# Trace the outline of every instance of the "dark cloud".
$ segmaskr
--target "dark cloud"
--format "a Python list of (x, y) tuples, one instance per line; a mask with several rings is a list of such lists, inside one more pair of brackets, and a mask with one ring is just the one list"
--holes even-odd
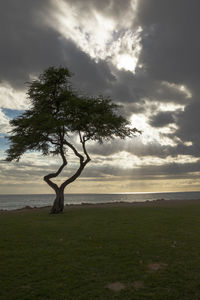
[(20, 4), (9, 0), (1, 4), (0, 17), (0, 25), (3, 29), (1, 35), (0, 60), (1, 65), (0, 74), (0, 81), (8, 81), (13, 86), (20, 88), (24, 87), (25, 82), (30, 80), (28, 75), (38, 75), (46, 68), (52, 65), (58, 66), (63, 65), (67, 66), (75, 75), (73, 81), (77, 88), (93, 94), (99, 94), (106, 91), (109, 85), (115, 78), (110, 71), (106, 62), (100, 61), (97, 63), (77, 47), (72, 41), (64, 39), (59, 33), (48, 27), (42, 22), (42, 13), (48, 18), (48, 4), (50, 6), (50, 2), (46, 0), (45, 4), (41, 1), (32, 1), (22, 0)]
[(109, 91), (111, 95), (116, 101), (120, 101), (124, 103), (142, 103), (140, 102), (147, 98), (149, 102), (172, 103), (185, 105), (188, 101), (188, 97), (187, 93), (174, 84), (175, 85), (166, 83), (168, 82), (156, 80), (143, 70), (136, 70), (136, 74), (131, 73), (133, 72), (123, 70), (119, 70), (112, 68), (113, 73), (116, 79), (110, 82), (110, 89)]
[(62, 45), (65, 52), (64, 56), (65, 58), (65, 63), (73, 74), (72, 81), (74, 85), (78, 90), (94, 95), (105, 94), (109, 95), (109, 92), (111, 83), (115, 81), (115, 76), (111, 72), (106, 62), (101, 60), (97, 63), (86, 54), (82, 51), (72, 42), (68, 40), (62, 40)]
[[(157, 141), (154, 140), (150, 143), (145, 143), (141, 141), (141, 140), (137, 138), (127, 141), (116, 140), (106, 143), (102, 145), (97, 144), (89, 146), (88, 149), (91, 155), (100, 155), (103, 157), (107, 158), (122, 151), (126, 151), (126, 152), (141, 158), (144, 157), (156, 157), (164, 159), (168, 157), (172, 157), (176, 158), (179, 155), (191, 156), (195, 157), (199, 157), (200, 150), (199, 145), (195, 143), (191, 145), (187, 145), (180, 141), (176, 136), (172, 135), (171, 138), (172, 142), (174, 139), (174, 145), (162, 145)], [(162, 133), (161, 136), (166, 137)], [(168, 137), (170, 135), (165, 135)], [(134, 160), (133, 165), (134, 167)]]
[(134, 139), (123, 141), (125, 140), (119, 140), (117, 139), (107, 143), (105, 143), (102, 145), (96, 144), (88, 147), (90, 153), (95, 155), (110, 156), (114, 154), (116, 154), (122, 151), (126, 151), (128, 153), (135, 155), (139, 157), (152, 156), (163, 158), (165, 158), (170, 155), (171, 150), (170, 152), (171, 147), (167, 146), (163, 146), (158, 143), (160, 142), (153, 141), (155, 142), (145, 144), (139, 139), (141, 138), (132, 138)]
[[(96, 62), (86, 54), (73, 42), (64, 38), (57, 32), (43, 23), (42, 16), (48, 17), (51, 1), (29, 0), (22, 0), (18, 1), (8, 0), (0, 3), (1, 48), (0, 46), (0, 81), (7, 81), (17, 88), (23, 88), (30, 74), (38, 74), (51, 65), (57, 66), (62, 65), (69, 67), (70, 71), (75, 74), (72, 81), (76, 88), (89, 94), (100, 94), (109, 95), (112, 99), (125, 105), (125, 112), (128, 117), (133, 113), (144, 113), (148, 110), (152, 113), (149, 122), (152, 127), (160, 128), (174, 123), (178, 126), (176, 132), (167, 136), (173, 140), (177, 145), (160, 146), (159, 141), (145, 144), (137, 139), (130, 141), (114, 141), (103, 146), (97, 145), (88, 147), (91, 153), (109, 157), (113, 154), (124, 150), (139, 157), (146, 156), (153, 156), (165, 159), (169, 156), (188, 155), (200, 157), (200, 124), (199, 119), (200, 103), (199, 99), (200, 89), (199, 84), (200, 62), (199, 58), (200, 42), (199, 36), (200, 20), (199, 16), (200, 2), (196, 0), (176, 0), (172, 1), (160, 0), (139, 0), (137, 21), (143, 29), (141, 44), (143, 48), (138, 63), (144, 67), (137, 68), (135, 74), (124, 70), (119, 70), (111, 65), (106, 61), (100, 60)], [(124, 21), (124, 17), (130, 9), (130, 0), (105, 0), (101, 1), (97, 0), (65, 0), (89, 17), (92, 12), (97, 11), (105, 16)], [(199, 170), (199, 163), (165, 164), (161, 166), (148, 166), (130, 172), (129, 176), (139, 176), (139, 171), (143, 178), (154, 175), (188, 176), (189, 172), (196, 174)], [(85, 176), (100, 176), (116, 174), (129, 174), (125, 171), (108, 167), (102, 169), (86, 171)], [(160, 111), (159, 104), (185, 104), (184, 111)], [(192, 96), (190, 99), (185, 91), (180, 86), (185, 85), (190, 91)], [(37, 170), (35, 176), (42, 174), (43, 170)], [(11, 111), (3, 111), (11, 117)], [(185, 142), (192, 142), (188, 146)]]
[[(136, 75), (126, 71), (116, 69), (111, 71), (106, 61), (100, 61), (96, 63), (86, 54), (76, 47), (74, 43), (61, 37), (59, 33), (44, 25), (42, 21), (42, 12), (47, 18), (50, 7), (50, 1), (42, 2), (38, 0), (33, 2), (22, 0), (19, 5), (9, 0), (2, 5), (0, 12), (0, 21), (2, 30), (0, 56), (1, 61), (0, 80), (9, 80), (13, 84), (17, 84), (21, 86), (29, 79), (29, 74), (37, 74), (43, 71), (47, 67), (51, 65), (67, 65), (76, 76), (73, 81), (79, 87), (89, 93), (95, 94), (104, 93), (111, 96), (115, 100), (125, 103), (130, 102), (140, 102), (142, 98), (147, 97), (150, 99), (171, 102), (185, 102), (185, 97), (182, 92), (168, 86), (160, 86), (160, 82), (149, 76), (149, 74), (138, 70)], [(124, 12), (130, 9), (130, 1), (104, 1), (91, 1), (73, 1), (71, 4), (81, 10), (91, 12), (94, 8), (105, 15), (122, 18)], [(145, 46), (145, 40), (143, 40), (143, 44), (144, 54), (146, 47), (149, 54), (149, 48)], [(70, 3), (70, 1), (65, 2)]]
[[(112, 181), (113, 180), (121, 180), (121, 178), (132, 180), (151, 180), (174, 179), (185, 179), (189, 178), (198, 179), (200, 171), (200, 161), (188, 163), (189, 162), (183, 163), (164, 163), (161, 165), (155, 165), (153, 164), (141, 166), (139, 168), (134, 166), (127, 168), (122, 168), (118, 165), (110, 165), (107, 161), (103, 160), (99, 164), (93, 163), (89, 164), (82, 174), (81, 179)], [(7, 176), (12, 181), (20, 182), (21, 181), (28, 182), (33, 180), (36, 181), (43, 178), (43, 176), (54, 171), (58, 168), (57, 164), (52, 167), (47, 167), (46, 165), (36, 166), (23, 162), (14, 164), (15, 168), (11, 165), (8, 166), (8, 163), (0, 161), (1, 168), (3, 171), (3, 176)], [(58, 180), (62, 181), (65, 178), (72, 175), (77, 169), (71, 168), (66, 168), (62, 173)]]
[(175, 122), (173, 114), (174, 113), (170, 111), (166, 111), (164, 112), (160, 112), (155, 115), (151, 116), (150, 120), (149, 122), (151, 126), (156, 127), (164, 127), (170, 124)]
[(149, 73), (155, 78), (159, 80), (166, 80), (170, 82), (181, 83), (187, 83), (196, 81), (199, 74), (200, 64), (198, 57), (199, 57), (200, 40), (198, 38), (198, 29), (200, 25), (199, 13), (200, 6), (200, 2), (195, 0), (188, 1), (186, 0), (176, 0), (172, 2), (163, 0), (159, 1), (155, 0), (151, 0), (147, 1), (143, 0), (139, 2), (139, 12), (138, 17), (144, 29), (143, 40), (143, 50), (141, 59), (147, 67)]
[[(178, 126), (178, 131), (174, 134), (183, 141), (190, 141), (194, 144), (192, 147), (195, 153), (200, 147), (200, 141), (199, 137), (200, 125), (198, 114), (200, 110), (199, 87), (200, 63), (199, 57), (200, 41), (198, 37), (199, 34), (200, 20), (199, 16), (200, 2), (195, 0), (187, 1), (188, 0), (164, 1), (151, 0), (147, 1), (143, 0), (139, 2), (138, 19), (143, 28), (142, 43), (143, 49), (140, 57), (140, 61), (143, 65), (152, 81), (167, 81), (171, 83), (182, 84), (189, 88), (192, 94), (192, 98), (185, 102), (187, 104), (185, 110), (177, 115), (176, 121)], [(158, 125), (167, 122), (166, 118), (166, 114), (158, 114), (158, 116), (151, 120), (153, 125)], [(174, 96), (174, 104), (178, 100)], [(172, 121), (168, 115), (168, 121)]]
[(194, 163), (165, 163), (162, 165), (157, 166), (153, 165), (142, 166), (139, 168), (121, 168), (117, 166), (103, 165), (98, 167), (98, 172), (93, 168), (87, 168), (84, 173), (84, 177), (91, 178), (89, 177), (103, 178), (108, 181), (116, 178), (116, 179), (122, 176), (131, 179), (139, 180), (144, 179), (152, 180), (153, 179), (173, 179), (178, 178), (187, 179), (189, 174), (191, 178), (198, 178), (200, 170), (200, 161)]
[(200, 155), (200, 119), (199, 115), (200, 109), (200, 103), (199, 98), (197, 98), (190, 104), (186, 107), (184, 111), (179, 117), (178, 122), (179, 128), (176, 134), (181, 140), (185, 141), (189, 141), (193, 143), (193, 145), (197, 147)]
[(38, 0), (34, 1), (20, 0), (20, 3), (12, 0), (8, 0), (1, 3), (0, 16), (1, 38), (0, 57), (0, 62), (1, 66), (0, 71), (0, 80), (12, 82), (12, 85), (22, 87), (25, 81), (29, 80), (29, 74), (37, 73), (50, 65), (57, 65), (63, 63), (62, 56), (62, 51), (59, 39), (59, 35), (54, 31), (42, 25), (39, 15), (40, 12), (44, 10), (46, 3), (48, 6), (48, 1), (43, 2)]
[(119, 70), (115, 68), (114, 73), (116, 77), (116, 81), (112, 84), (111, 90), (112, 92), (113, 98), (124, 103), (134, 103), (142, 101), (143, 98), (147, 96), (150, 99), (156, 90), (152, 88), (152, 84), (154, 84), (149, 77), (149, 76), (142, 71), (140, 71), (135, 74), (131, 73), (133, 72), (123, 70)]

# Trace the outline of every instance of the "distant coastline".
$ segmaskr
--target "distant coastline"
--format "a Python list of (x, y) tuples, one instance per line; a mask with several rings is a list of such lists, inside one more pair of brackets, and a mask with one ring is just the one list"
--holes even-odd
[[(131, 193), (99, 194), (65, 194), (65, 205), (70, 206), (76, 205), (80, 205), (84, 206), (93, 204), (94, 205), (100, 205), (108, 203), (110, 205), (113, 203), (125, 203), (121, 205), (140, 203), (157, 202), (168, 201), (170, 200), (175, 201), (192, 200), (196, 200), (200, 199), (200, 191), (196, 192), (187, 192), (165, 193)], [(21, 209), (25, 207), (37, 208), (42, 207), (50, 207), (53, 203), (55, 195), (51, 194), (37, 194), (21, 195), (19, 194), (15, 195), (12, 194), (8, 195), (0, 195), (0, 210), (16, 210)]]
[[(65, 204), (65, 210), (72, 209), (92, 208), (96, 208), (123, 207), (139, 207), (137, 206), (143, 207), (141, 206), (147, 207), (145, 206), (152, 207), (164, 207), (180, 205), (196, 205), (196, 204), (200, 205), (200, 198), (198, 199), (190, 199), (184, 200), (171, 199), (167, 200), (162, 198), (163, 199), (157, 199), (149, 201), (149, 200), (144, 201), (126, 202), (122, 201), (116, 202), (92, 203), (70, 204)], [(50, 205), (46, 206), (41, 206), (39, 207), (26, 205), (26, 206), (20, 208), (7, 210), (5, 209), (0, 209), (0, 212), (20, 212), (35, 211), (50, 210), (51, 206)]]

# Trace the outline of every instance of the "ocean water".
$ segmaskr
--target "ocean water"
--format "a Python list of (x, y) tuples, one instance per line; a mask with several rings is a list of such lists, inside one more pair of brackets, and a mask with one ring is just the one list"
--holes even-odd
[[(195, 200), (200, 199), (200, 191), (196, 192), (186, 192), (164, 193), (127, 193), (105, 194), (65, 194), (65, 204), (76, 204), (91, 203), (89, 204), (112, 202), (140, 202), (151, 201), (159, 199), (172, 200)], [(50, 194), (34, 194), (24, 195), (26, 194), (18, 195), (20, 194), (15, 195), (11, 194), (7, 195), (0, 194), (0, 210), (13, 210), (22, 208), (26, 206), (35, 207), (51, 206), (56, 195)]]

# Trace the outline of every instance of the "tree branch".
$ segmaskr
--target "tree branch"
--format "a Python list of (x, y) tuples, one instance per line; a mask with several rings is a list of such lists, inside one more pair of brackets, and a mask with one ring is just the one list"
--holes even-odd
[(58, 185), (51, 181), (50, 179), (53, 178), (57, 177), (62, 171), (65, 166), (67, 165), (67, 162), (63, 149), (62, 145), (60, 148), (60, 154), (63, 161), (62, 165), (60, 167), (57, 171), (57, 172), (49, 174), (45, 176), (44, 177), (44, 181), (53, 189), (54, 189), (55, 192), (57, 192), (59, 188), (58, 189)]
[(79, 131), (79, 136), (82, 144), (84, 153), (86, 155), (86, 159), (84, 162), (84, 157), (80, 154), (72, 144), (65, 140), (64, 143), (65, 144), (71, 148), (76, 156), (79, 157), (80, 163), (80, 165), (78, 169), (74, 175), (73, 175), (64, 182), (63, 182), (60, 187), (64, 192), (65, 187), (69, 184), (76, 180), (79, 177), (86, 165), (90, 160), (90, 158), (86, 150), (85, 146), (85, 142), (82, 138), (80, 133)]
[(87, 152), (85, 145), (86, 141), (90, 139), (87, 137), (87, 139), (84, 135), (82, 138), (81, 133), (79, 130), (80, 143), (81, 142), (84, 154), (86, 155), (86, 159), (85, 163), (87, 160), (87, 164), (91, 159), (88, 153)]
[(80, 161), (83, 162), (84, 161), (84, 157), (79, 153), (73, 145), (66, 140), (64, 140), (63, 143), (73, 150), (74, 154), (78, 157), (79, 157)]
[(83, 140), (81, 134), (80, 130), (78, 131), (80, 140), (81, 144)]
[(87, 158), (85, 162), (86, 163), (88, 163), (91, 159), (86, 149), (85, 142), (86, 144), (87, 139), (86, 139), (83, 137), (82, 145), (84, 153), (85, 154)]

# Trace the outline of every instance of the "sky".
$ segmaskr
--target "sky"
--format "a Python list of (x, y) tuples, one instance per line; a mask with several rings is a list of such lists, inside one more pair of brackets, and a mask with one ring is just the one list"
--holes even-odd
[[(27, 83), (34, 79), (50, 66), (65, 66), (74, 74), (71, 80), (73, 87), (92, 96), (103, 94), (110, 97), (114, 102), (123, 106), (123, 113), (133, 126), (143, 131), (142, 135), (130, 139), (107, 142), (102, 145), (90, 142), (88, 149), (92, 159), (79, 179), (68, 187), (66, 192), (75, 193), (154, 192), (200, 191), (200, 123), (199, 119), (200, 107), (199, 91), (200, 65), (200, 41), (199, 36), (200, 20), (199, 16), (200, 4), (198, 0), (79, 0), (22, 0), (18, 1), (9, 0), (0, 2), (0, 38), (1, 42), (0, 53), (0, 194), (13, 193), (48, 193), (52, 192), (43, 180), (43, 176), (57, 169), (60, 163), (59, 157), (44, 157), (39, 153), (26, 153), (19, 162), (5, 162), (5, 150), (10, 146), (5, 138), (11, 129), (9, 121), (29, 108), (30, 103), (26, 97)], [(69, 166), (57, 180), (58, 184), (78, 167), (76, 159), (69, 153)]]

